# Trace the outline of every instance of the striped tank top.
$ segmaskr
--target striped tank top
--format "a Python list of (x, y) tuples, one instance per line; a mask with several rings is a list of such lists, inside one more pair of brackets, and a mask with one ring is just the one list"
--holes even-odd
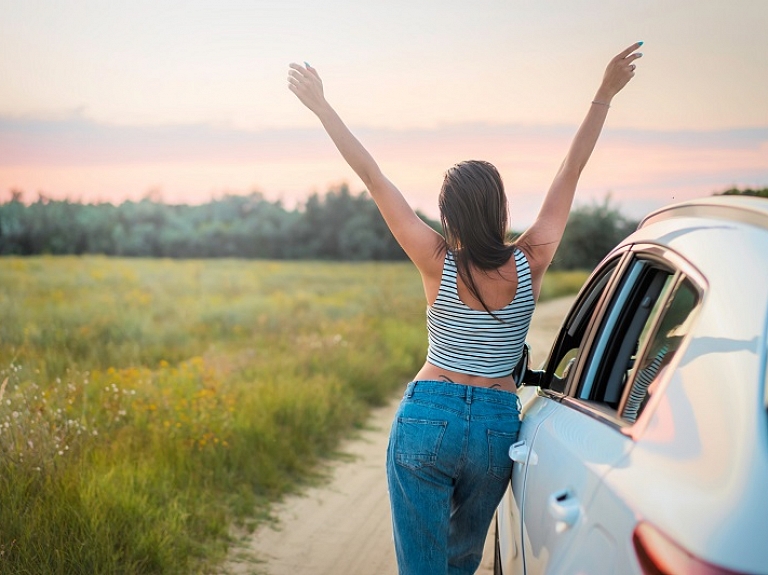
[(516, 247), (514, 254), (518, 278), (518, 286), (513, 300), (501, 310), (494, 310), (495, 318), (486, 311), (472, 309), (459, 299), (457, 287), (457, 269), (453, 253), (448, 251), (445, 258), (442, 277), (437, 297), (433, 305), (427, 307), (427, 321), (429, 345), (427, 356), (428, 362), (438, 367), (465, 374), (492, 378), (509, 376), (521, 357), (535, 304), (532, 287), (530, 268), (524, 253)]

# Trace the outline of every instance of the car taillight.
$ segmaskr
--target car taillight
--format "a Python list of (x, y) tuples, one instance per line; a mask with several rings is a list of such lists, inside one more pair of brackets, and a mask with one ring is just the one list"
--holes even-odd
[(636, 527), (633, 534), (633, 544), (644, 575), (745, 575), (747, 574), (716, 566), (695, 557), (667, 536), (647, 522), (640, 522)]

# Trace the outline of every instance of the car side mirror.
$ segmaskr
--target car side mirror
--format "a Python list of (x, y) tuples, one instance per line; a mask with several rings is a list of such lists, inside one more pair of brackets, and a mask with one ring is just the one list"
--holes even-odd
[(524, 343), (522, 353), (520, 358), (512, 373), (514, 380), (519, 387), (524, 381), (526, 372), (530, 369), (530, 346), (527, 342)]
[(540, 386), (544, 378), (545, 371), (531, 369), (530, 362), (530, 345), (525, 342), (521, 357), (512, 374), (517, 386), (526, 385)]

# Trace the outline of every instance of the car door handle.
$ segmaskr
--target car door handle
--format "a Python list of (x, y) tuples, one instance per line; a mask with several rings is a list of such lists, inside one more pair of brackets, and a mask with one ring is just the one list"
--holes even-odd
[(565, 489), (550, 495), (548, 502), (548, 508), (551, 515), (557, 520), (556, 529), (558, 533), (574, 525), (578, 519), (581, 513), (581, 507), (578, 499), (571, 490)]
[(527, 445), (524, 439), (513, 444), (509, 449), (509, 456), (512, 461), (525, 465), (536, 465), (538, 462), (538, 457), (535, 451), (534, 451)]

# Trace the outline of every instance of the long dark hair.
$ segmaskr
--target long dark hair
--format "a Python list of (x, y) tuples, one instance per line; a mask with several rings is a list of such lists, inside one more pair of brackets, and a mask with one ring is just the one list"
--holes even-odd
[(508, 219), (507, 201), (501, 176), (493, 165), (486, 161), (470, 160), (455, 165), (446, 172), (439, 199), (440, 216), (448, 249), (453, 252), (459, 275), (471, 293), (482, 305), (487, 312), (494, 315), (480, 294), (472, 274), (472, 267), (486, 272), (498, 269), (510, 259), (515, 246), (506, 242)]

